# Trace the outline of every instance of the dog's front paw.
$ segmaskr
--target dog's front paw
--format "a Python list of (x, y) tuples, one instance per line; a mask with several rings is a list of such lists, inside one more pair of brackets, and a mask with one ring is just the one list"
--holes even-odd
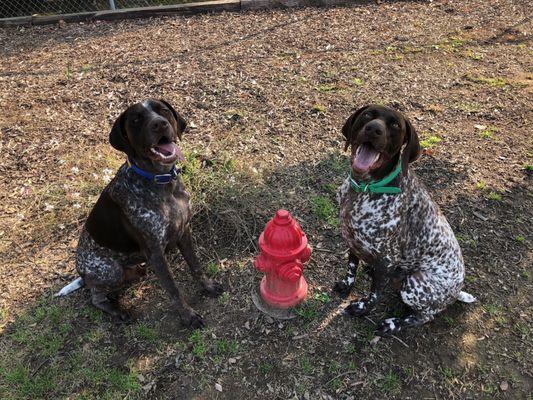
[(401, 329), (401, 320), (398, 318), (388, 318), (381, 322), (381, 323), (378, 327), (375, 333), (376, 333), (377, 336), (385, 337), (389, 337), (394, 334), (400, 331)]
[(202, 283), (203, 289), (206, 294), (211, 297), (217, 297), (221, 295), (224, 291), (222, 285), (215, 281), (210, 279), (204, 279)]
[(184, 312), (180, 314), (180, 317), (184, 325), (185, 325), (193, 329), (203, 329), (205, 326), (205, 324), (202, 316), (194, 310), (193, 309), (189, 309)]
[(347, 298), (350, 293), (354, 285), (350, 285), (345, 282), (345, 280), (339, 280), (341, 281), (336, 282), (333, 288), (334, 291), (342, 298)]
[(358, 317), (366, 315), (370, 312), (372, 307), (371, 307), (366, 299), (361, 299), (357, 301), (353, 301), (344, 309), (345, 313), (349, 314), (349, 315)]

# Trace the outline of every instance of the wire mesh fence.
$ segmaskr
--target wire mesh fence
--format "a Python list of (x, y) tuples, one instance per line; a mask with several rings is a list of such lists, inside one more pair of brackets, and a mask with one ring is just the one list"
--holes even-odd
[(171, 5), (191, 2), (191, 0), (0, 0), (0, 18), (4, 18), (37, 15), (50, 15), (76, 13), (94, 11), (108, 10), (139, 7), (145, 7), (165, 5)]

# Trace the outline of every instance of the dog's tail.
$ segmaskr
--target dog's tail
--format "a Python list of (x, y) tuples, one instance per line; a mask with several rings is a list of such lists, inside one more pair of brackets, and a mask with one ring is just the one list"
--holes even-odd
[(60, 291), (55, 294), (54, 293), (54, 297), (62, 297), (67, 295), (83, 287), (85, 284), (82, 278), (80, 277), (63, 287)]
[(472, 295), (464, 291), (462, 291), (458, 294), (457, 299), (458, 300), (465, 303), (472, 303), (478, 300)]

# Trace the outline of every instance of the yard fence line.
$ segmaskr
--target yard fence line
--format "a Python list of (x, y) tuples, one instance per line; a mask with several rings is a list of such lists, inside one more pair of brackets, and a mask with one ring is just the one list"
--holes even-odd
[[(253, 10), (268, 8), (278, 8), (312, 6), (326, 6), (343, 5), (356, 2), (359, 0), (216, 0), (200, 2), (187, 2), (187, 0), (162, 0), (30, 0), (2, 0), (0, 4), (0, 26), (23, 25), (39, 25), (56, 23), (60, 21), (71, 22), (76, 22), (96, 20), (111, 20), (168, 16), (174, 14), (187, 14), (209, 12)], [(34, 4), (38, 4), (40, 8), (36, 8)], [(163, 3), (165, 5), (153, 5)]]
[(0, 18), (7, 18), (38, 15), (53, 15), (110, 10), (115, 10), (121, 8), (148, 7), (153, 6), (178, 4), (189, 0), (0, 0)]

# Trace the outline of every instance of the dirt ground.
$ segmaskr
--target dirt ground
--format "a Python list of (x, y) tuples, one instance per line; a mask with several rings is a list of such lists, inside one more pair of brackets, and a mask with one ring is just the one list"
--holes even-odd
[[(131, 21), (0, 29), (0, 398), (211, 399), (474, 399), (483, 398), (530, 399), (533, 390), (532, 317), (532, 172), (533, 166), (531, 9), (527, 1), (437, 0), (430, 2), (363, 2), (347, 7), (218, 14)], [(394, 338), (378, 340), (374, 337), (375, 322), (403, 310), (394, 296), (366, 319), (351, 319), (340, 314), (344, 304), (330, 289), (345, 269), (347, 253), (339, 233), (334, 191), (349, 171), (339, 129), (352, 110), (369, 102), (391, 105), (408, 114), (422, 138), (426, 153), (413, 167), (446, 214), (462, 247), (467, 268), (466, 289), (480, 300), (472, 305), (454, 304), (432, 323)], [(210, 274), (222, 282), (228, 292), (217, 300), (202, 297), (178, 253), (171, 256), (173, 271), (191, 304), (205, 317), (207, 329), (194, 332), (182, 326), (153, 274), (122, 292), (121, 302), (134, 316), (134, 323), (119, 326), (90, 306), (86, 289), (58, 301), (51, 295), (75, 276), (73, 254), (80, 229), (96, 197), (125, 158), (106, 143), (111, 123), (126, 106), (150, 96), (169, 100), (192, 124), (181, 145), (188, 156), (183, 177), (193, 196), (195, 216), (193, 222), (198, 251)], [(299, 220), (315, 251), (304, 273), (310, 286), (309, 301), (297, 310), (299, 318), (286, 322), (264, 317), (253, 306), (250, 293), (261, 277), (251, 266), (259, 233), (279, 207), (286, 207)], [(360, 274), (352, 299), (368, 291), (368, 279)]]

